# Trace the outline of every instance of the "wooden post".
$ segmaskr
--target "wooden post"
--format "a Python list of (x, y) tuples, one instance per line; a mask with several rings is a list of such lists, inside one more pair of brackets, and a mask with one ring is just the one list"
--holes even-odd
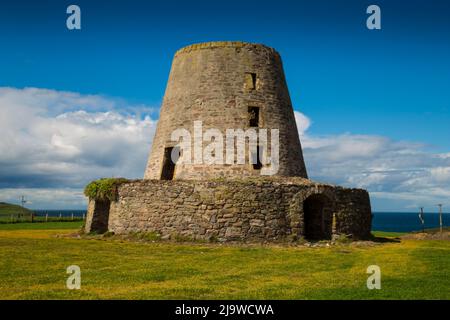
[(48, 222), (48, 213), (46, 213), (45, 218), (45, 222)]
[(442, 204), (438, 204), (439, 208), (439, 215), (440, 231), (440, 232), (442, 236), (443, 228), (442, 213)]
[(83, 220), (85, 220), (85, 213), (83, 213)]
[(336, 214), (334, 211), (332, 214), (332, 239), (336, 237), (337, 235), (337, 223)]
[(424, 233), (424, 222), (425, 224), (424, 217), (424, 211), (423, 209), (425, 208), (421, 207), (420, 210), (419, 218), (421, 222), (422, 226), (422, 233)]
[(73, 222), (74, 218), (74, 215), (72, 211), (71, 215), (71, 219)]

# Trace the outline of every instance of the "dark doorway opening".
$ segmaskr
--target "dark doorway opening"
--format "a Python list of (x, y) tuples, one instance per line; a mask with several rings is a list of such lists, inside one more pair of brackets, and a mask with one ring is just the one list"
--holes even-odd
[(110, 206), (110, 201), (108, 200), (95, 200), (94, 208), (93, 213), (92, 220), (89, 232), (104, 233), (108, 231), (109, 220)]
[(312, 195), (305, 200), (303, 204), (304, 218), (304, 235), (306, 239), (311, 240), (327, 240), (331, 239), (332, 235), (332, 216), (331, 201), (325, 196), (321, 194)]
[(180, 151), (179, 147), (167, 147), (169, 148), (165, 148), (164, 155), (162, 171), (161, 176), (161, 180), (173, 180), (174, 176), (176, 163), (178, 160), (180, 156)]

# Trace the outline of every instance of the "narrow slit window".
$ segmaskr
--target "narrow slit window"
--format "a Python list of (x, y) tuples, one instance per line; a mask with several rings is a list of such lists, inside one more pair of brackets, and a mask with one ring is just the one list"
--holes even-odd
[(246, 73), (245, 76), (245, 85), (248, 90), (255, 90), (256, 88), (256, 73)]
[(259, 107), (250, 107), (248, 108), (249, 118), (249, 126), (252, 127), (259, 127), (259, 119), (260, 115), (259, 111)]
[(167, 147), (169, 148), (165, 148), (164, 153), (163, 166), (161, 176), (161, 180), (173, 180), (175, 171), (175, 167), (178, 160), (180, 156), (180, 149), (177, 147)]

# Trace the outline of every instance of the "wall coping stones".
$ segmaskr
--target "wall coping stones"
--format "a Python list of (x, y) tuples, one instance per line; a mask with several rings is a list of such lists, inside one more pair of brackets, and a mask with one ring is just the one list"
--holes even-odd
[(275, 49), (262, 44), (251, 43), (239, 41), (215, 41), (217, 42), (212, 42), (198, 43), (186, 46), (180, 49), (175, 53), (175, 57), (181, 54), (204, 49), (227, 48), (234, 48), (238, 49), (242, 48), (246, 48), (252, 49), (257, 48), (267, 50), (279, 56), (279, 53)]

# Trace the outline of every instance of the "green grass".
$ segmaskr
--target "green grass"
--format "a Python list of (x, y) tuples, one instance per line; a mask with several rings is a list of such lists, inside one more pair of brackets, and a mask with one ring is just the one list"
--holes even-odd
[[(75, 229), (61, 230), (29, 230), (16, 228), (15, 230), (0, 230), (0, 299), (450, 299), (450, 241), (402, 240), (398, 242), (379, 243), (373, 246), (359, 246), (352, 244), (317, 248), (251, 245), (186, 244), (164, 242), (144, 243), (99, 238), (95, 240), (55, 237), (59, 234), (75, 232)], [(370, 290), (366, 289), (367, 267), (373, 264), (379, 265), (382, 273), (382, 290)], [(66, 268), (71, 265), (81, 266), (82, 284), (81, 290), (68, 290), (65, 286), (67, 277)]]
[(0, 202), (0, 217), (8, 217), (12, 215), (22, 214), (25, 216), (30, 216), (32, 212), (28, 209), (22, 207), (18, 205), (11, 204), (2, 202)]
[(373, 231), (372, 234), (377, 237), (386, 237), (391, 238), (400, 237), (408, 233), (402, 232), (393, 232), (377, 231)]
[(57, 230), (76, 229), (80, 229), (84, 222), (82, 221), (71, 221), (69, 222), (50, 222), (20, 223), (16, 223), (0, 224), (0, 230)]
[[(427, 229), (425, 229), (425, 232), (430, 233), (435, 233), (440, 232), (440, 228), (438, 226), (437, 228)], [(444, 231), (450, 231), (450, 227), (447, 227), (445, 226), (441, 229)]]
[[(409, 233), (405, 232), (392, 232), (376, 231), (372, 231), (372, 234), (377, 237), (383, 237), (394, 238), (403, 236)], [(429, 233), (432, 234), (440, 232), (440, 228), (433, 228), (431, 229), (424, 229), (425, 233)], [(443, 231), (450, 231), (450, 227), (443, 227)], [(411, 232), (414, 233), (420, 233), (423, 231), (414, 231), (416, 232)]]

